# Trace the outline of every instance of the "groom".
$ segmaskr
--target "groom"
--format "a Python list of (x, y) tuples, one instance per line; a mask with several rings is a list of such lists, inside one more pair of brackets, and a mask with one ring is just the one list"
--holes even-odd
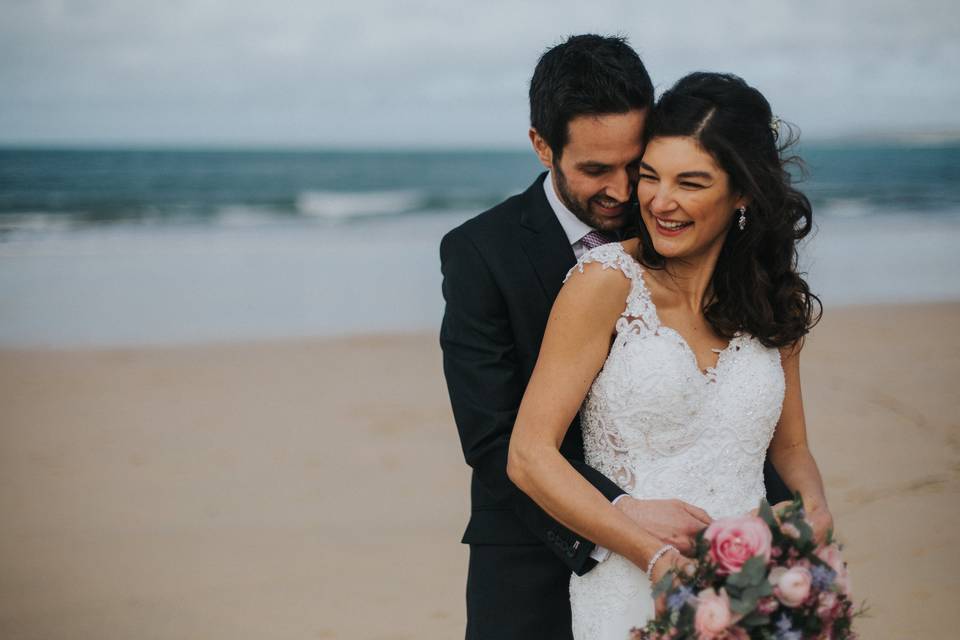
[[(546, 169), (523, 194), (513, 197), (446, 234), (440, 248), (446, 306), (440, 336), (447, 386), (466, 461), (472, 468), (471, 517), (462, 541), (471, 546), (467, 582), (467, 640), (552, 640), (572, 638), (568, 586), (571, 571), (581, 576), (606, 557), (607, 552), (555, 521), (512, 484), (506, 474), (508, 443), (520, 402), (535, 365), (550, 309), (567, 271), (584, 251), (615, 239), (636, 217), (634, 197), (644, 122), (653, 102), (653, 86), (642, 61), (623, 39), (580, 34), (547, 51), (537, 65), (530, 85), (531, 142)], [(618, 485), (584, 463), (582, 435), (578, 417), (570, 426), (560, 451), (590, 483), (648, 532), (688, 553), (695, 533), (706, 525), (701, 511), (678, 500), (642, 502), (625, 495)]]

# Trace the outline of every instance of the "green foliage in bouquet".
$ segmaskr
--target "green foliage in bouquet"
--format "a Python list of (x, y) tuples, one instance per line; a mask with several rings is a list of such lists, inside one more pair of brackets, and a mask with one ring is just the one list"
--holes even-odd
[(665, 596), (666, 610), (641, 629), (633, 629), (630, 637), (640, 640), (676, 640), (685, 638), (707, 640), (795, 640), (816, 639), (847, 640), (856, 638), (851, 622), (865, 610), (855, 610), (849, 594), (849, 577), (832, 532), (828, 532), (826, 542), (818, 546), (812, 527), (805, 519), (802, 499), (797, 493), (792, 502), (775, 513), (765, 499), (761, 502), (756, 516), (719, 519), (698, 534), (695, 541), (696, 569), (687, 575), (670, 570), (653, 588), (654, 598)]

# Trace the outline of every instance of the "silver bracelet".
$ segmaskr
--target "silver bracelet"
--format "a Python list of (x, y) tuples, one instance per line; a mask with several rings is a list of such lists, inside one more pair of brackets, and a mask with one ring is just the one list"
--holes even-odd
[(652, 572), (654, 567), (664, 554), (671, 550), (675, 551), (679, 553), (678, 549), (674, 546), (670, 544), (666, 544), (658, 550), (650, 560), (646, 572), (647, 577), (652, 581)]

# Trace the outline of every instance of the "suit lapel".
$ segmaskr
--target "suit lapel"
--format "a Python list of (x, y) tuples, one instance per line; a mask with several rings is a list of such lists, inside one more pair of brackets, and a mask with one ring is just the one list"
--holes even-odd
[(552, 305), (561, 287), (566, 273), (576, 262), (575, 255), (567, 237), (554, 212), (550, 206), (543, 188), (544, 172), (523, 195), (524, 203), (520, 218), (521, 228), (521, 244), (537, 275), (548, 302), (548, 307)]

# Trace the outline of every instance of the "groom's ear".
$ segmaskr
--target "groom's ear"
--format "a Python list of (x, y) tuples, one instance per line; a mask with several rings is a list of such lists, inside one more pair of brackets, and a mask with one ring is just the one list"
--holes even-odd
[(538, 133), (536, 129), (531, 127), (529, 130), (529, 136), (534, 150), (543, 166), (551, 170), (553, 169), (553, 152), (546, 140)]

